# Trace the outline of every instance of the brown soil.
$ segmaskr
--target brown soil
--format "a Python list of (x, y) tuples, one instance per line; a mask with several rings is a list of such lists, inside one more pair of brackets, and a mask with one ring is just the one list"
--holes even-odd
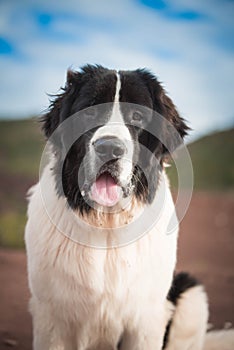
[[(179, 242), (177, 271), (189, 271), (200, 279), (204, 284), (208, 292), (210, 304), (210, 321), (217, 327), (222, 327), (226, 321), (234, 323), (234, 218), (234, 197), (230, 194), (221, 194), (195, 193), (188, 212), (181, 225), (181, 232)], [(26, 274), (26, 262), (25, 253), (20, 251), (0, 250), (0, 350), (12, 348), (23, 350), (27, 350), (31, 349), (32, 332), (30, 315), (27, 310), (27, 304), (29, 297)]]

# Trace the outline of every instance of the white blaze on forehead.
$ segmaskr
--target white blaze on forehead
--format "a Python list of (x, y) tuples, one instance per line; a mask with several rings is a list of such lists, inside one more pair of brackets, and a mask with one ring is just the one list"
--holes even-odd
[[(130, 133), (128, 128), (125, 124), (123, 116), (121, 112), (120, 105), (120, 101), (121, 81), (119, 73), (116, 73), (116, 86), (115, 95), (113, 103), (113, 106), (110, 118), (107, 123), (103, 126), (97, 129), (92, 138), (90, 142), (91, 146), (95, 140), (103, 137), (110, 136), (116, 137), (122, 141), (126, 145), (127, 152), (122, 159), (119, 159), (120, 172), (119, 176), (121, 184), (128, 183), (131, 177), (132, 169), (132, 165), (134, 145), (133, 140)], [(90, 149), (91, 157), (94, 161), (95, 157), (95, 152), (92, 146)]]
[(127, 129), (124, 123), (123, 117), (121, 113), (120, 106), (120, 95), (121, 85), (121, 81), (119, 73), (116, 73), (117, 79), (116, 85), (116, 89), (114, 101), (113, 108), (110, 120), (109, 119), (109, 123), (121, 123)]
[(115, 95), (114, 102), (119, 102), (120, 92), (121, 86), (121, 82), (119, 73), (116, 73), (117, 78), (116, 89)]
[(132, 139), (129, 131), (127, 127), (124, 122), (123, 116), (120, 109), (120, 102), (119, 102), (121, 86), (121, 81), (119, 73), (116, 73), (116, 84), (115, 95), (113, 103), (113, 107), (110, 118), (107, 123), (107, 124), (101, 127), (95, 132), (93, 136), (92, 141), (94, 141), (100, 137), (109, 136), (114, 136), (119, 138), (120, 139), (124, 140), (132, 141)]

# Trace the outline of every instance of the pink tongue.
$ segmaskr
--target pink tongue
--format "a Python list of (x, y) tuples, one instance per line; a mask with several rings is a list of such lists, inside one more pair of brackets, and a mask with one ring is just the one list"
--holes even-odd
[(91, 194), (92, 200), (93, 200), (99, 204), (105, 206), (113, 206), (119, 201), (120, 195), (120, 188), (116, 183), (110, 174), (106, 173), (105, 173), (101, 175), (100, 175), (91, 188)]

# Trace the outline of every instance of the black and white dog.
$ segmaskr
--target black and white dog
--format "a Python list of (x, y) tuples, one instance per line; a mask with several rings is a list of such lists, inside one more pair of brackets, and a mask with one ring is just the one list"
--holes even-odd
[[(168, 181), (163, 168), (165, 157), (176, 148), (188, 130), (184, 120), (180, 117), (173, 104), (156, 78), (145, 69), (118, 72), (98, 66), (87, 65), (77, 72), (68, 71), (66, 86), (63, 91), (52, 103), (49, 111), (43, 118), (43, 129), (49, 141), (50, 162), (45, 168), (38, 184), (31, 189), (25, 238), (27, 248), (29, 283), (32, 296), (30, 306), (33, 318), (34, 350), (68, 350), (102, 350), (113, 349), (138, 350), (185, 349), (196, 350), (203, 349), (203, 345), (208, 315), (206, 296), (201, 285), (186, 274), (180, 274), (173, 279), (176, 258), (178, 223), (175, 217)], [(168, 226), (172, 216), (174, 221), (172, 232), (168, 235)]]

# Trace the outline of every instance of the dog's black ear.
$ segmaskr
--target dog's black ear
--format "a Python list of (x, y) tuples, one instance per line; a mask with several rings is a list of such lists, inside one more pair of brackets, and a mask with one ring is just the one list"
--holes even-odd
[(159, 150), (162, 155), (173, 152), (181, 143), (184, 136), (187, 135), (189, 128), (186, 124), (184, 119), (178, 113), (175, 106), (172, 101), (167, 95), (164, 89), (158, 80), (155, 76), (145, 69), (136, 70), (137, 72), (143, 80), (149, 90), (151, 96), (152, 102), (152, 107), (159, 115), (163, 116), (163, 120), (160, 120), (160, 118), (153, 118), (151, 129), (153, 130), (157, 130), (160, 135), (161, 147), (160, 151), (157, 144), (157, 151)]
[(165, 122), (163, 128), (163, 153), (172, 153), (177, 147), (181, 145), (183, 139), (188, 133), (189, 128), (186, 124), (185, 120), (180, 116), (174, 104), (170, 98), (166, 94), (163, 87), (160, 94), (160, 101), (162, 105), (162, 113), (165, 118)]
[(66, 90), (69, 90), (69, 88), (71, 89), (73, 87), (77, 86), (78, 83), (79, 85), (79, 83), (82, 75), (83, 74), (77, 71), (74, 71), (70, 69), (67, 70), (66, 85)]
[(49, 138), (53, 133), (61, 122), (65, 120), (69, 116), (69, 112), (71, 108), (74, 97), (74, 93), (77, 87), (77, 82), (79, 78), (80, 73), (71, 70), (67, 70), (67, 75), (66, 84), (64, 88), (62, 88), (62, 93), (54, 96), (49, 107), (49, 111), (41, 118), (42, 125), (42, 129), (44, 132), (46, 137)]
[(57, 95), (54, 101), (51, 101), (50, 107), (49, 108), (49, 112), (44, 115), (41, 119), (40, 121), (44, 124), (42, 124), (42, 129), (44, 132), (46, 137), (48, 138), (51, 136), (58, 126), (60, 121), (60, 114), (62, 105), (62, 101), (65, 93), (60, 93), (62, 94)]

